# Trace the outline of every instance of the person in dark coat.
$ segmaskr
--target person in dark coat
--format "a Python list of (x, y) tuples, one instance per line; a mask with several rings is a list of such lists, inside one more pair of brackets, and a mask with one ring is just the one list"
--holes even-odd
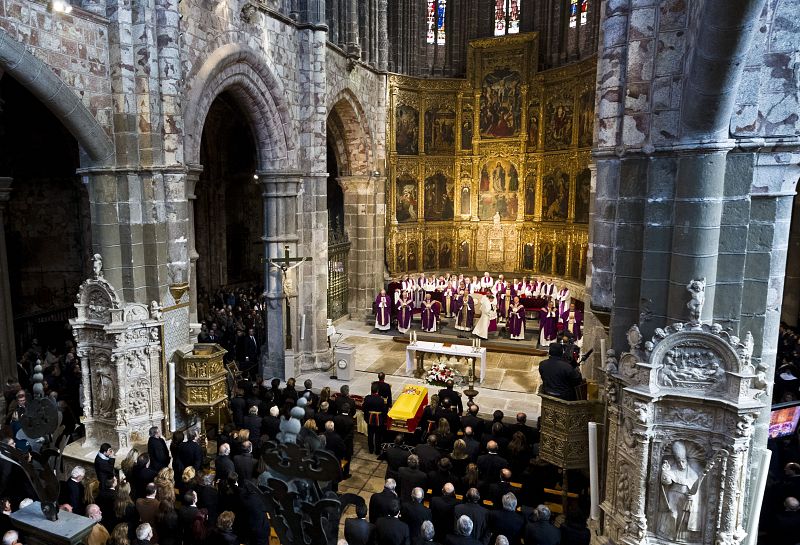
[(438, 545), (440, 544), (434, 541), (435, 535), (435, 527), (431, 521), (424, 521), (421, 526), (420, 531), (420, 536), (414, 541), (414, 545)]
[(473, 428), (468, 425), (464, 430), (464, 434), (463, 439), (466, 445), (466, 451), (473, 462), (476, 461), (478, 456), (480, 452), (480, 442), (476, 438)]
[(232, 511), (224, 511), (217, 517), (216, 526), (207, 539), (206, 543), (212, 545), (239, 545), (240, 542), (237, 535), (234, 532), (233, 528), (236, 516)]
[(428, 472), (427, 477), (428, 478), (427, 483), (428, 488), (432, 489), (434, 495), (438, 495), (444, 484), (455, 481), (456, 477), (452, 470), (452, 463), (450, 459), (451, 458), (443, 457), (438, 461), (436, 470)]
[(247, 403), (243, 395), (242, 389), (237, 387), (235, 390), (235, 395), (230, 401), (230, 408), (233, 416), (233, 420), (237, 427), (243, 427), (244, 419), (247, 412)]
[(577, 399), (577, 396), (575, 388), (582, 383), (582, 377), (578, 368), (574, 366), (564, 358), (564, 352), (562, 344), (554, 343), (549, 346), (549, 357), (539, 364), (539, 371), (542, 379), (541, 392), (544, 394), (559, 398), (568, 401), (573, 401)]
[(455, 496), (455, 490), (452, 483), (447, 483), (443, 486), (441, 496), (434, 496), (430, 501), (430, 506), (435, 530), (435, 534), (440, 540), (452, 531), (453, 525), (453, 517), (454, 509), (458, 502)]
[(399, 514), (399, 502), (395, 491), (396, 487), (396, 483), (394, 479), (386, 479), (384, 488), (381, 492), (372, 494), (369, 503), (369, 521), (374, 524), (382, 517), (391, 516), (392, 510), (392, 502), (396, 502), (397, 508), (397, 514)]
[(83, 481), (85, 477), (85, 469), (81, 466), (75, 466), (70, 474), (70, 478), (65, 481), (61, 486), (59, 504), (70, 504), (73, 514), (83, 515), (85, 511), (85, 493)]
[(465, 495), (463, 503), (456, 505), (454, 509), (454, 516), (455, 520), (459, 520), (461, 516), (466, 515), (473, 523), (472, 531), (470, 536), (483, 543), (488, 543), (488, 510), (481, 505), (481, 499), (479, 491), (474, 488), (470, 488)]
[(425, 496), (425, 490), (419, 487), (415, 487), (412, 491), (409, 500), (401, 502), (401, 520), (408, 525), (411, 540), (416, 541), (420, 534), (421, 525), (425, 521), (432, 521), (432, 515), (431, 510), (423, 505), (423, 500)]
[(503, 496), (499, 503), (501, 508), (490, 511), (489, 516), (489, 528), (491, 536), (490, 542), (495, 539), (499, 534), (505, 536), (508, 540), (510, 545), (519, 545), (525, 525), (525, 519), (521, 513), (516, 512), (517, 504), (517, 499), (515, 495), (509, 492)]
[(484, 482), (493, 482), (498, 480), (502, 469), (509, 467), (508, 462), (501, 456), (497, 453), (498, 447), (496, 442), (492, 440), (487, 443), (487, 453), (478, 457), (477, 464), (481, 480)]
[[(278, 406), (272, 406), (269, 410), (269, 414), (263, 417), (262, 421), (261, 430), (262, 435), (266, 435), (271, 440), (276, 440), (277, 435), (280, 431), (280, 420), (279, 416), (280, 412)], [(323, 425), (317, 429), (324, 429)]]
[(208, 473), (202, 477), (202, 484), (197, 491), (197, 506), (202, 509), (206, 509), (208, 516), (208, 520), (211, 525), (216, 520), (219, 512), (219, 495), (214, 483), (214, 474)]
[(509, 428), (509, 436), (512, 438), (515, 432), (519, 432), (523, 433), (528, 445), (533, 445), (539, 442), (540, 438), (540, 433), (538, 429), (527, 425), (527, 415), (522, 412), (516, 414), (516, 423), (511, 425)]
[[(199, 473), (202, 468), (204, 455), (202, 448), (198, 442), (198, 432), (193, 429), (187, 432), (187, 440), (179, 445), (177, 450), (177, 454), (184, 468), (189, 466), (194, 467), (195, 471)], [(176, 472), (176, 479), (181, 478)]]
[(110, 444), (103, 442), (95, 458), (94, 463), (95, 472), (100, 485), (101, 489), (105, 488), (106, 484), (110, 478), (115, 476), (115, 463), (114, 452)]
[(340, 388), (340, 395), (334, 400), (333, 409), (334, 414), (338, 415), (342, 413), (345, 403), (348, 407), (346, 413), (351, 416), (355, 416), (356, 408), (355, 403), (349, 395), (350, 390), (348, 385), (342, 385)]
[(233, 462), (235, 470), (241, 483), (243, 483), (247, 480), (252, 480), (256, 477), (255, 472), (257, 461), (252, 454), (253, 448), (253, 444), (250, 440), (243, 443), (243, 453), (233, 457)]
[(500, 477), (498, 481), (484, 483), (486, 490), (485, 498), (491, 501), (496, 508), (500, 508), (504, 495), (514, 490), (511, 484), (512, 472), (507, 468), (503, 468), (500, 472)]
[(483, 420), (478, 416), (479, 410), (479, 405), (473, 404), (468, 407), (468, 413), (460, 418), (460, 429), (463, 431), (467, 427), (471, 427), (475, 436), (480, 437), (483, 431)]
[(335, 430), (335, 425), (333, 421), (328, 421), (325, 425), (325, 430), (324, 434), (325, 440), (325, 448), (333, 453), (340, 462), (346, 457), (347, 447), (344, 441)]
[(448, 399), (450, 400), (450, 406), (456, 407), (458, 416), (463, 415), (463, 405), (460, 393), (454, 390), (454, 382), (452, 379), (448, 379), (446, 383), (446, 387), (438, 392), (440, 403)]
[(445, 545), (484, 545), (481, 540), (474, 537), (475, 533), (475, 525), (468, 515), (459, 515), (455, 522), (454, 532), (447, 535), (445, 541)]
[(366, 504), (359, 504), (356, 508), (356, 518), (349, 518), (345, 520), (344, 535), (348, 545), (375, 545), (375, 525), (371, 523), (366, 519), (368, 510)]
[(178, 510), (178, 532), (182, 539), (186, 543), (191, 543), (192, 531), (192, 526), (194, 521), (198, 514), (199, 510), (197, 506), (198, 496), (194, 490), (190, 490), (183, 496), (182, 505)]
[(385, 478), (392, 478), (397, 479), (399, 474), (399, 469), (407, 465), (407, 461), (412, 451), (408, 446), (404, 444), (404, 438), (402, 434), (397, 434), (393, 443), (385, 445), (385, 449), (381, 454), (380, 458), (385, 459), (387, 463), (387, 468)]
[(362, 409), (368, 428), (368, 449), (371, 455), (379, 452), (382, 439), (382, 432), (388, 410), (387, 405), (383, 398), (379, 394), (378, 383), (373, 383), (371, 389), (370, 395), (366, 396), (362, 405)]
[[(591, 540), (591, 533), (587, 526), (587, 519), (583, 512), (578, 508), (571, 508), (568, 511), (565, 523), (561, 525), (561, 545), (589, 545)], [(792, 536), (797, 536), (796, 531)]]
[(400, 502), (395, 498), (390, 500), (388, 506), (389, 514), (379, 518), (376, 523), (376, 541), (382, 545), (411, 545), (410, 533), (407, 524), (399, 519), (400, 513)]
[(525, 527), (523, 536), (526, 544), (553, 545), (559, 545), (561, 538), (561, 533), (550, 521), (551, 514), (550, 509), (543, 505), (539, 505), (531, 514), (529, 520)]
[(338, 414), (334, 416), (333, 420), (335, 431), (344, 441), (346, 449), (345, 456), (346, 462), (342, 470), (345, 478), (349, 477), (349, 470), (353, 455), (354, 449), (354, 442), (355, 422), (350, 410), (350, 405), (345, 403), (340, 406), (340, 410)]
[(420, 469), (425, 472), (433, 470), (437, 467), (438, 461), (442, 456), (441, 452), (437, 449), (437, 436), (434, 434), (429, 434), (425, 443), (417, 445), (415, 452), (419, 458), (420, 465)]
[(258, 416), (258, 406), (253, 406), (248, 409), (248, 414), (244, 419), (242, 427), (250, 431), (250, 436), (249, 438), (253, 445), (260, 446), (261, 440), (262, 418)]
[(398, 472), (399, 495), (401, 503), (410, 499), (412, 490), (417, 487), (428, 490), (428, 479), (426, 473), (419, 469), (419, 458), (415, 453), (408, 457), (406, 467), (401, 467)]
[(226, 481), (229, 474), (235, 472), (235, 468), (232, 460), (230, 456), (231, 449), (229, 444), (224, 443), (219, 446), (218, 455), (215, 459), (215, 465), (216, 479), (218, 482), (222, 481)]
[(166, 442), (161, 435), (160, 429), (154, 426), (149, 429), (148, 452), (150, 459), (150, 466), (156, 473), (165, 467), (169, 466), (171, 459)]
[(132, 489), (132, 497), (138, 498), (143, 496), (146, 485), (154, 481), (158, 471), (153, 470), (150, 463), (150, 456), (146, 453), (140, 454), (132, 471), (129, 479)]
[(304, 381), (304, 390), (298, 394), (302, 397), (306, 397), (308, 401), (306, 407), (316, 411), (319, 405), (319, 395), (313, 392), (312, 387), (313, 384), (310, 378)]
[(245, 519), (242, 527), (246, 529), (245, 535), (241, 536), (243, 542), (247, 543), (249, 538), (250, 545), (268, 545), (269, 541), (271, 528), (269, 520), (266, 515), (267, 509), (263, 495), (254, 492), (247, 486), (242, 486), (240, 489), (242, 509), (242, 515)]
[(385, 372), (378, 372), (378, 380), (373, 382), (372, 385), (373, 387), (377, 385), (378, 389), (378, 395), (383, 398), (387, 406), (387, 407), (391, 407), (393, 402), (392, 398), (391, 385), (385, 382)]

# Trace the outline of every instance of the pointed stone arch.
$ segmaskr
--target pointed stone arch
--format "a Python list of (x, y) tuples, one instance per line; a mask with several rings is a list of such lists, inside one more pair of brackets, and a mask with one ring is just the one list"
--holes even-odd
[(328, 110), (328, 129), (330, 134), (335, 137), (334, 145), (341, 174), (353, 176), (362, 175), (368, 175), (374, 168), (373, 164), (375, 153), (373, 136), (362, 105), (353, 92), (349, 89), (345, 88), (336, 95), (329, 105)]
[(110, 165), (114, 162), (115, 148), (112, 140), (81, 100), (70, 88), (50, 67), (27, 50), (23, 44), (16, 41), (5, 30), (0, 30), (0, 70), (6, 72), (27, 89), (50, 110), (76, 139), (89, 158), (92, 166)]

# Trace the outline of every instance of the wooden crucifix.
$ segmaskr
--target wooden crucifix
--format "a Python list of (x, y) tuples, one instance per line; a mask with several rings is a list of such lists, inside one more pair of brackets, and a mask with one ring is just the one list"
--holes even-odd
[(285, 321), (285, 347), (288, 351), (293, 348), (293, 341), (291, 331), (291, 317), (290, 296), (287, 292), (286, 288), (287, 284), (287, 275), (288, 271), (307, 261), (311, 261), (312, 257), (295, 257), (293, 258), (289, 256), (289, 246), (284, 244), (284, 258), (268, 259), (269, 263), (273, 266), (280, 269), (282, 273), (283, 284), (282, 289), (285, 300), (285, 308), (286, 312)]

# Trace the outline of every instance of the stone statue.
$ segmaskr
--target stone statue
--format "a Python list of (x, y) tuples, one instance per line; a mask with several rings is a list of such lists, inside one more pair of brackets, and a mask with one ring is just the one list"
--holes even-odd
[(102, 258), (101, 254), (97, 253), (93, 255), (93, 262), (92, 266), (95, 279), (103, 278), (103, 265)]
[(151, 301), (150, 308), (150, 317), (151, 319), (160, 321), (162, 316), (162, 308), (158, 302), (154, 300), (155, 301)]
[(613, 375), (618, 373), (618, 361), (616, 357), (615, 351), (612, 349), (608, 349), (606, 353), (605, 366), (605, 370), (607, 374)]
[(697, 280), (697, 279), (692, 280), (687, 286), (687, 290), (691, 294), (691, 299), (687, 304), (687, 308), (689, 309), (690, 319), (693, 324), (699, 324), (701, 321), (701, 315), (704, 303), (705, 297), (704, 291), (706, 286), (705, 278)]
[(656, 534), (674, 541), (699, 542), (704, 522), (705, 499), (702, 489), (703, 480), (714, 464), (713, 459), (703, 470), (700, 464), (703, 453), (696, 447), (690, 443), (691, 451), (687, 447), (687, 443), (677, 439), (671, 446), (672, 455), (665, 454), (662, 461), (660, 483), (661, 488), (659, 514), (656, 527)]

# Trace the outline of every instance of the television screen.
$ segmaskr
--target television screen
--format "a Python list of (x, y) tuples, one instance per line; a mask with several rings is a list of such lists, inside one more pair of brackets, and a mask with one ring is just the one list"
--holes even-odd
[(777, 406), (772, 409), (769, 430), (769, 438), (772, 439), (792, 435), (796, 431), (800, 417), (800, 405), (793, 405), (795, 406), (783, 407)]

